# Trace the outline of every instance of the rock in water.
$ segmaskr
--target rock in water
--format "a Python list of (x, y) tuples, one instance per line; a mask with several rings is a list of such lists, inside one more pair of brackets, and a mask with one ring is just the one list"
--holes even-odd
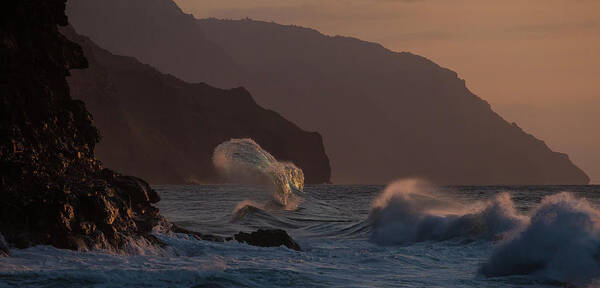
[(244, 243), (255, 246), (264, 247), (274, 247), (285, 246), (289, 248), (298, 251), (302, 251), (298, 243), (288, 235), (286, 231), (279, 229), (275, 229), (263, 230), (261, 229), (251, 233), (247, 233), (241, 232), (235, 235), (234, 239), (239, 242)]
[(154, 225), (163, 220), (157, 209), (151, 205), (160, 199), (144, 180), (133, 177), (126, 177), (107, 169), (103, 169), (100, 162), (95, 159), (94, 148), (100, 137), (83, 102), (71, 99), (65, 78), (73, 68), (84, 68), (88, 65), (79, 46), (69, 41), (58, 32), (58, 27), (69, 24), (65, 15), (65, 0), (5, 0), (0, 3), (0, 36), (3, 40), (0, 44), (0, 192), (0, 229), (8, 242), (20, 248), (41, 244), (62, 248), (85, 250), (97, 248), (122, 251), (132, 239), (145, 238), (155, 244), (157, 239), (148, 234)]
[(224, 237), (213, 235), (208, 234), (204, 234), (186, 229), (175, 224), (171, 224), (170, 231), (176, 233), (180, 233), (189, 235), (197, 239), (197, 240), (201, 240), (215, 242), (221, 242), (230, 241), (234, 239), (231, 237)]
[(2, 234), (0, 232), (0, 256), (8, 256), (10, 255), (9, 250), (9, 246)]

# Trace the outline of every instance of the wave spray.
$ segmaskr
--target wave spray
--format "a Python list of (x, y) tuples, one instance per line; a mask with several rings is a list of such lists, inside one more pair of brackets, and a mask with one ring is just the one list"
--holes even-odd
[(292, 163), (279, 161), (252, 139), (232, 139), (217, 146), (214, 151), (213, 156), (213, 163), (218, 172), (227, 180), (234, 183), (267, 185), (271, 189), (274, 202), (288, 209), (295, 209), (298, 201), (295, 193), (302, 192), (304, 187), (304, 176), (303, 171)]

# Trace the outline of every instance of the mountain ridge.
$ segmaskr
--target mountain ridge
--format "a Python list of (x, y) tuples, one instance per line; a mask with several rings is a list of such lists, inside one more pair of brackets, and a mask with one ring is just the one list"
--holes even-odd
[(212, 164), (212, 152), (216, 146), (233, 138), (252, 138), (280, 160), (293, 162), (305, 171), (306, 182), (316, 184), (329, 182), (330, 173), (329, 162), (319, 134), (302, 131), (293, 123), (282, 117), (277, 112), (260, 107), (245, 88), (240, 87), (226, 90), (212, 87), (204, 83), (187, 83), (171, 75), (160, 73), (151, 66), (140, 62), (135, 58), (115, 55), (99, 47), (86, 37), (78, 35), (73, 29), (63, 29), (63, 35), (82, 46), (91, 68), (81, 71), (74, 71), (68, 80), (74, 97), (83, 100), (94, 115), (96, 124), (107, 137), (97, 146), (97, 156), (106, 164), (143, 177), (154, 184), (210, 183), (221, 181)]
[[(471, 92), (456, 72), (443, 67), (424, 57), (407, 52), (394, 52), (378, 44), (344, 36), (327, 36), (313, 29), (251, 20), (219, 20), (214, 19), (199, 19), (182, 30), (193, 31), (214, 44), (234, 62), (234, 74), (214, 74), (210, 78), (202, 78), (201, 74), (211, 71), (211, 63), (195, 67), (197, 71), (192, 73), (181, 68), (174, 72), (178, 77), (200, 79), (224, 87), (243, 85), (253, 94), (259, 104), (279, 112), (305, 129), (321, 131), (333, 168), (333, 181), (337, 183), (386, 183), (396, 178), (417, 177), (448, 185), (473, 184), (588, 184), (590, 178), (561, 153), (553, 152), (540, 140), (507, 122), (491, 108), (490, 104)], [(83, 33), (102, 42), (113, 42), (127, 55), (145, 55), (153, 52), (143, 47), (129, 49), (126, 44), (114, 42), (128, 34), (127, 42), (134, 42), (138, 34), (149, 33), (144, 26), (133, 24), (140, 30), (130, 34), (112, 28), (101, 31), (92, 31), (85, 28), (99, 24), (86, 17), (97, 3), (89, 0), (82, 0), (73, 5), (70, 15), (75, 15)], [(131, 16), (127, 20), (137, 24), (137, 17), (150, 17), (136, 12), (139, 5), (152, 11), (151, 15), (161, 15), (161, 10), (152, 4), (132, 1), (114, 13)], [(170, 55), (155, 53), (153, 57), (169, 59)], [(165, 20), (159, 25), (170, 26), (170, 22)], [(105, 1), (106, 5), (115, 8), (111, 1)], [(178, 41), (176, 46), (186, 44)]]

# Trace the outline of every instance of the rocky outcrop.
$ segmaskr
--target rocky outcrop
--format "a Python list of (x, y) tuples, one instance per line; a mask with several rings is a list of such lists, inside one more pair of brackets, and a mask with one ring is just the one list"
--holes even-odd
[(277, 247), (284, 246), (290, 249), (298, 251), (302, 251), (299, 245), (292, 237), (288, 235), (286, 231), (279, 229), (260, 229), (250, 233), (240, 232), (231, 237), (224, 237), (208, 234), (204, 234), (186, 229), (175, 224), (171, 224), (169, 230), (175, 233), (179, 233), (189, 235), (199, 240), (215, 242), (220, 242), (233, 241), (233, 240), (250, 245), (260, 247)]
[[(321, 132), (333, 167), (332, 181), (339, 183), (384, 183), (398, 177), (421, 177), (442, 184), (586, 184), (590, 181), (586, 174), (572, 163), (567, 155), (551, 151), (545, 143), (505, 120), (493, 111), (488, 103), (473, 94), (455, 72), (441, 67), (425, 58), (409, 53), (396, 53), (376, 44), (345, 37), (329, 37), (311, 29), (250, 20), (235, 21), (211, 19), (182, 22), (173, 19), (191, 19), (168, 1), (75, 0), (70, 2), (70, 12), (77, 30), (113, 51), (154, 61), (159, 69), (186, 80), (205, 81), (227, 87), (241, 84), (252, 92), (259, 104), (277, 111), (303, 128)], [(189, 35), (197, 35), (194, 41), (203, 41), (217, 47), (213, 50), (195, 50), (185, 56), (192, 58), (214, 52), (217, 59), (226, 53), (229, 60), (217, 64), (210, 62), (189, 68), (167, 67), (158, 64), (180, 59), (182, 48), (188, 46)], [(153, 49), (165, 41), (160, 37), (147, 37), (154, 29), (147, 27), (159, 27), (165, 31), (185, 31), (181, 41), (170, 35), (169, 46), (161, 50)], [(236, 73), (215, 73), (208, 77), (204, 76), (210, 71), (221, 71), (226, 64), (236, 68)], [(114, 15), (118, 15), (119, 22), (106, 23)]]
[(171, 224), (171, 226), (169, 229), (171, 232), (184, 234), (189, 235), (197, 239), (198, 240), (215, 242), (219, 242), (232, 241), (234, 237), (223, 237), (215, 235), (208, 234), (204, 234), (186, 229), (175, 224)]
[(284, 230), (276, 229), (266, 229), (268, 230), (258, 229), (260, 230), (250, 233), (241, 232), (233, 236), (235, 240), (242, 243), (246, 243), (250, 245), (262, 247), (274, 247), (285, 246), (289, 248), (297, 251), (301, 251), (300, 247)]
[[(64, 0), (33, 0), (27, 1), (10, 0), (2, 2), (1, 10), (0, 35), (3, 40), (0, 44), (0, 89), (0, 136), (0, 184), (0, 256), (9, 256), (9, 243), (20, 249), (40, 244), (75, 250), (104, 249), (121, 252), (126, 250), (131, 241), (141, 240), (157, 245), (164, 245), (150, 233), (155, 226), (166, 227), (173, 232), (189, 234), (201, 240), (222, 242), (234, 239), (201, 234), (178, 227), (167, 222), (152, 205), (160, 200), (159, 196), (143, 179), (127, 176), (102, 168), (101, 163), (94, 158), (94, 148), (99, 139), (98, 131), (92, 124), (92, 118), (81, 101), (71, 99), (65, 78), (71, 68), (86, 68), (87, 62), (80, 47), (64, 38), (57, 30), (57, 25), (68, 25), (64, 12)], [(283, 239), (280, 232), (275, 235), (287, 243), (294, 243), (291, 239)], [(250, 241), (260, 246), (262, 242)]]
[(0, 9), (0, 126), (0, 230), (8, 242), (19, 248), (42, 244), (63, 248), (83, 250), (99, 248), (120, 251), (132, 240), (141, 239), (156, 243), (156, 239), (148, 234), (155, 223), (162, 220), (157, 209), (150, 204), (158, 202), (158, 196), (143, 180), (133, 177), (126, 177), (105, 168), (94, 158), (94, 149), (100, 135), (92, 123), (92, 118), (82, 101), (71, 99), (66, 79), (70, 69), (87, 67), (87, 62), (80, 47), (69, 41), (58, 32), (58, 25), (67, 25), (64, 0), (7, 0), (2, 2)]
[(74, 71), (68, 79), (74, 98), (83, 100), (94, 116), (95, 123), (102, 133), (103, 139), (96, 148), (96, 156), (108, 166), (115, 167), (128, 174), (138, 175), (154, 184), (174, 184), (215, 182), (220, 180), (212, 161), (213, 150), (220, 144), (233, 138), (252, 138), (279, 160), (292, 162), (302, 169), (307, 183), (325, 183), (330, 181), (330, 170), (329, 161), (324, 149), (321, 136), (317, 133), (305, 132), (275, 112), (259, 107), (244, 88), (226, 90), (218, 89), (205, 84), (190, 84), (159, 72), (153, 68), (129, 57), (116, 56), (96, 45), (86, 37), (79, 36), (71, 29), (64, 29), (63, 33), (70, 39), (80, 44), (89, 62), (89, 69)]

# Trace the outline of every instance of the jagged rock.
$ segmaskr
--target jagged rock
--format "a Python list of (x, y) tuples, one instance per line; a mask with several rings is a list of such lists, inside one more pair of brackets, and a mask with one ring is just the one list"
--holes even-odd
[(151, 188), (149, 184), (145, 181), (139, 178), (131, 176), (121, 176), (116, 178), (114, 183), (118, 191), (123, 191), (121, 192), (130, 196), (130, 200), (135, 203), (157, 203), (160, 201), (160, 197), (156, 191)]
[(1, 256), (5, 257), (10, 255), (9, 246), (2, 234), (0, 232), (0, 256)]
[(155, 224), (164, 220), (152, 204), (159, 200), (158, 194), (143, 180), (133, 177), (127, 177), (102, 167), (101, 163), (95, 159), (94, 148), (100, 137), (83, 102), (71, 99), (66, 79), (70, 69), (87, 67), (87, 62), (80, 47), (66, 39), (58, 31), (58, 25), (64, 26), (68, 24), (64, 11), (66, 0), (4, 0), (0, 6), (0, 114), (0, 228), (7, 241), (20, 249), (39, 244), (52, 245), (59, 248), (84, 250), (100, 248), (121, 251), (132, 239), (145, 238), (151, 243), (160, 243), (150, 233)]
[(241, 232), (233, 236), (235, 240), (242, 243), (246, 243), (250, 245), (264, 247), (274, 247), (285, 246), (289, 248), (298, 251), (302, 251), (298, 243), (288, 235), (286, 231), (278, 229), (271, 229), (267, 230), (259, 229), (260, 230), (250, 233)]
[(300, 247), (291, 236), (288, 235), (286, 231), (278, 229), (259, 230), (251, 233), (240, 232), (232, 237), (224, 237), (208, 234), (204, 234), (186, 229), (175, 224), (170, 224), (170, 232), (179, 233), (190, 235), (199, 240), (217, 242), (233, 241), (233, 240), (254, 246), (265, 247), (275, 247), (284, 246), (297, 251), (301, 251)]

